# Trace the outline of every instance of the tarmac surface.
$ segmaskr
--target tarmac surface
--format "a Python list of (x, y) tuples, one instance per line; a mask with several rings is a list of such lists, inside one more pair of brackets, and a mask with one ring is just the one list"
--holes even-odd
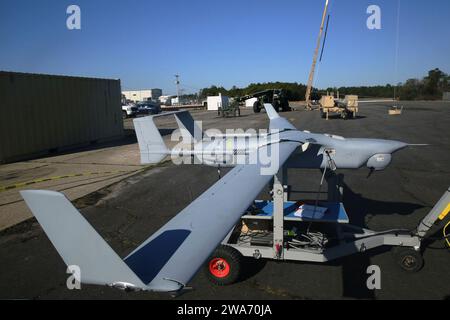
[[(344, 203), (352, 224), (378, 230), (397, 228), (413, 229), (435, 204), (450, 185), (450, 138), (448, 127), (450, 120), (450, 103), (438, 102), (410, 102), (401, 104), (405, 108), (402, 116), (388, 116), (388, 107), (384, 104), (362, 104), (358, 118), (346, 121), (336, 118), (328, 121), (321, 119), (318, 112), (296, 111), (282, 114), (299, 129), (352, 137), (395, 139), (414, 144), (431, 144), (425, 147), (411, 147), (396, 154), (390, 167), (367, 178), (368, 168), (352, 171), (339, 171), (345, 178)], [(388, 248), (371, 251), (324, 264), (248, 260), (243, 280), (233, 286), (217, 287), (209, 283), (202, 271), (189, 283), (194, 289), (174, 299), (413, 299), (450, 299), (450, 251), (444, 249), (444, 241), (434, 241), (424, 252), (425, 266), (419, 273), (409, 274), (399, 268)], [(125, 256), (214, 183), (218, 178), (216, 169), (204, 166), (176, 165), (165, 163), (154, 168), (141, 172), (75, 201), (76, 206), (121, 257)], [(82, 285), (82, 290), (67, 290), (65, 265), (35, 220), (30, 219), (0, 233), (0, 299), (168, 299), (169, 295), (150, 293), (128, 293), (105, 287)], [(221, 119), (213, 112), (193, 111), (195, 120), (204, 120), (204, 128), (268, 128), (266, 113), (254, 114), (247, 109), (241, 118)], [(320, 172), (290, 169), (289, 182), (293, 191), (291, 199), (304, 199), (303, 190), (318, 191)], [(370, 264), (381, 267), (381, 289), (372, 291), (366, 288), (367, 268)], [(177, 128), (174, 121), (163, 120), (162, 126), (168, 130)], [(131, 128), (131, 122), (127, 120), (124, 127)], [(260, 198), (268, 199), (265, 191)]]
[[(69, 199), (74, 200), (81, 198), (132, 175), (145, 168), (140, 161), (136, 139), (133, 131), (133, 136), (127, 136), (120, 140), (83, 148), (79, 148), (62, 153), (50, 155), (46, 157), (2, 165), (0, 165), (0, 231), (15, 225), (28, 219), (32, 216), (18, 192), (23, 189), (46, 189), (64, 192)], [(22, 187), (22, 183), (30, 184)]]

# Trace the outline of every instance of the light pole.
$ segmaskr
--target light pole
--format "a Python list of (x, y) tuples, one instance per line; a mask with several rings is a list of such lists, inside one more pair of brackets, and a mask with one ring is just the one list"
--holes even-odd
[(175, 80), (177, 91), (177, 97), (178, 105), (180, 105), (180, 94), (179, 83), (180, 85), (179, 77), (180, 77), (179, 75), (175, 75), (176, 81)]

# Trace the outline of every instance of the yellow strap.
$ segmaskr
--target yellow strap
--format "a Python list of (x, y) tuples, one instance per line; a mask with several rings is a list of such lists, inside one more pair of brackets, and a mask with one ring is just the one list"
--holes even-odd
[(441, 221), (444, 220), (444, 219), (448, 214), (450, 211), (450, 202), (444, 210), (439, 217), (439, 218)]

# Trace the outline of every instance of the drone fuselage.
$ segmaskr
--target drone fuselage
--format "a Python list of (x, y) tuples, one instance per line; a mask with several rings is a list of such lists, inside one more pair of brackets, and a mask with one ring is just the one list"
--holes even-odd
[(216, 167), (232, 167), (238, 164), (250, 164), (254, 157), (258, 155), (258, 149), (267, 144), (272, 145), (271, 151), (272, 155), (263, 155), (267, 157), (276, 156), (277, 142), (281, 140), (296, 141), (302, 142), (301, 151), (292, 155), (287, 164), (290, 168), (323, 169), (327, 168), (338, 169), (358, 169), (365, 166), (370, 169), (376, 171), (384, 170), (391, 162), (393, 153), (406, 147), (405, 143), (397, 141), (372, 139), (347, 139), (338, 136), (322, 134), (316, 134), (295, 130), (280, 132), (281, 133), (256, 136), (246, 135), (234, 135), (211, 137), (207, 137), (203, 140), (194, 144), (192, 150), (177, 152), (180, 156), (189, 154), (195, 157), (195, 163), (208, 165)]

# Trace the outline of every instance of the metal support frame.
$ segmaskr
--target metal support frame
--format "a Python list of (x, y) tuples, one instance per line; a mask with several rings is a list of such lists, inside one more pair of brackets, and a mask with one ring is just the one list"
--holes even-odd
[(273, 215), (273, 232), (274, 240), (273, 242), (274, 258), (278, 260), (283, 260), (284, 228), (284, 210), (285, 192), (284, 187), (282, 182), (284, 174), (283, 173), (283, 169), (281, 169), (278, 174), (274, 176), (273, 193), (274, 212)]
[(446, 219), (445, 218), (448, 214), (450, 210), (450, 188), (449, 188), (429, 213), (420, 223), (418, 227), (416, 232), (419, 237), (425, 237), (427, 233), (437, 221)]
[[(325, 262), (353, 254), (362, 252), (382, 246), (398, 246), (412, 248), (416, 250), (420, 250), (422, 239), (430, 229), (439, 219), (443, 220), (450, 211), (450, 187), (437, 204), (421, 222), (418, 227), (415, 233), (403, 231), (390, 231), (378, 232), (351, 225), (342, 225), (336, 222), (336, 229), (339, 240), (339, 244), (323, 250), (295, 249), (289, 249), (284, 246), (284, 203), (288, 198), (287, 187), (283, 184), (287, 182), (287, 168), (282, 168), (278, 174), (274, 176), (273, 193), (274, 212), (273, 213), (273, 247), (266, 247), (228, 243), (231, 235), (236, 228), (233, 228), (221, 244), (230, 246), (236, 249), (244, 256), (258, 258), (263, 258), (279, 260), (307, 261), (310, 262)], [(341, 176), (333, 174), (327, 178), (329, 195), (328, 201), (342, 202), (342, 197)]]

